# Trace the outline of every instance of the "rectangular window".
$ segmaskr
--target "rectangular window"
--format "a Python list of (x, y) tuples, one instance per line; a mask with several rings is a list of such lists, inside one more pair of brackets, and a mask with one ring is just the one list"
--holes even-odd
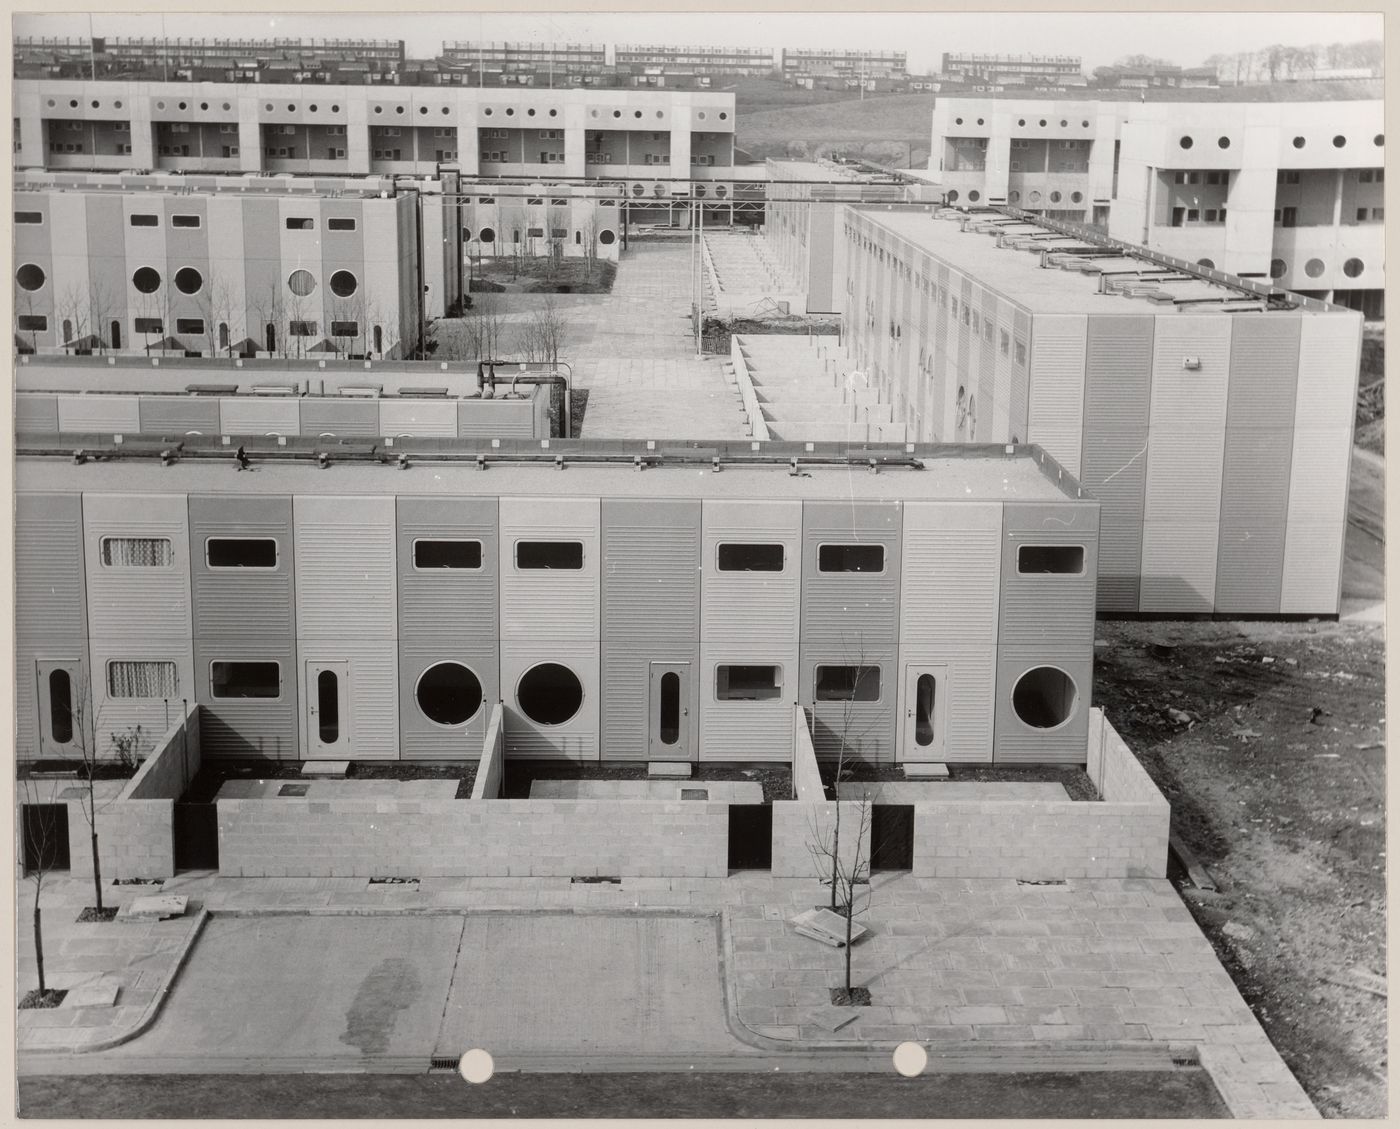
[(278, 562), (277, 542), (275, 538), (208, 538), (206, 542), (206, 559), (209, 568), (256, 569), (276, 569)]
[(317, 323), (313, 321), (297, 320), (292, 320), (289, 324), (289, 335), (295, 337), (311, 337), (317, 335)]
[(333, 147), (329, 149), (329, 157), (332, 159), (345, 159), (347, 151), (343, 148)]
[(326, 136), (346, 136), (346, 127), (343, 125), (331, 125), (326, 128)]
[(202, 217), (198, 215), (178, 214), (170, 216), (172, 228), (185, 228), (196, 229), (201, 227), (202, 223)]
[(784, 548), (782, 544), (721, 543), (718, 547), (718, 571), (745, 571), (782, 572), (784, 565)]
[(413, 542), (414, 567), (421, 570), (438, 569), (476, 570), (482, 568), (482, 542), (474, 540), (420, 539)]
[[(1368, 218), (1368, 208), (1358, 208), (1356, 211), (1356, 218), (1357, 222), (1366, 222)], [(1276, 223), (1277, 221), (1277, 211), (1276, 213)]]
[(196, 318), (176, 318), (176, 334), (189, 335), (199, 335), (204, 333), (204, 320)]
[(820, 572), (858, 572), (879, 573), (884, 571), (884, 546), (877, 544), (825, 544), (818, 547), (818, 568)]
[(101, 557), (103, 565), (110, 567), (170, 567), (173, 563), (173, 547), (170, 538), (132, 537), (102, 537), (101, 544)]
[(359, 336), (359, 327), (357, 321), (333, 321), (331, 324), (331, 336), (338, 337), (347, 337), (351, 338)]
[(1014, 360), (1017, 365), (1025, 365), (1026, 361), (1026, 346), (1019, 338), (1015, 342), (1015, 353)]
[(1006, 330), (1000, 330), (1000, 351), (1002, 355), (1010, 356), (1010, 335)]
[(1017, 551), (1017, 572), (1022, 575), (1049, 574), (1083, 575), (1085, 549), (1079, 545), (1059, 546), (1020, 545)]
[(221, 147), (223, 158), (230, 158), (239, 156), (240, 152), (239, 146), (231, 146), (227, 145)]
[(142, 698), (169, 699), (179, 694), (177, 664), (172, 661), (112, 660), (107, 663), (107, 686), (108, 696), (114, 698)]
[(1200, 209), (1191, 208), (1186, 210), (1186, 222), (1197, 222), (1200, 218)]
[(36, 211), (19, 211), (14, 213), (14, 222), (17, 224), (43, 224), (43, 213)]
[(47, 317), (43, 315), (19, 315), (17, 319), (18, 328), (23, 332), (47, 331)]
[(285, 222), (286, 229), (291, 230), (315, 230), (315, 222), (313, 218), (303, 217), (288, 217)]
[(581, 570), (583, 566), (583, 543), (573, 541), (519, 541), (515, 547), (515, 563), (518, 570)]
[(1374, 170), (1368, 169), (1363, 169), (1359, 171), (1358, 180), (1361, 183), (1371, 183), (1373, 180), (1373, 174)]
[(211, 695), (215, 698), (254, 698), (275, 699), (281, 696), (280, 665), (277, 661), (212, 661), (211, 666)]
[(1278, 172), (1277, 183), (1291, 185), (1295, 185), (1300, 183), (1300, 175), (1299, 170), (1281, 170)]
[(129, 218), (129, 224), (133, 227), (155, 227), (159, 226), (159, 216), (152, 214), (132, 214)]
[(778, 699), (781, 695), (781, 668), (774, 665), (718, 665), (716, 669), (716, 701), (757, 701)]
[(355, 231), (357, 226), (357, 222), (354, 218), (342, 217), (332, 217), (327, 220), (328, 230), (335, 231)]
[(133, 325), (137, 334), (160, 334), (164, 333), (163, 324), (161, 318), (143, 317), (136, 317)]
[(540, 227), (529, 227), (527, 230), (527, 237), (532, 238), (542, 238), (544, 234), (544, 229)]
[(815, 701), (830, 701), (877, 702), (880, 698), (880, 666), (852, 665), (817, 665), (815, 677)]

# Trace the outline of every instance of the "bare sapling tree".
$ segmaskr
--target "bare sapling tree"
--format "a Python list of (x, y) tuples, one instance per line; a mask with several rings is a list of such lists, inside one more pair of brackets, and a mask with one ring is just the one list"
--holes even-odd
[(527, 361), (554, 364), (558, 362), (566, 327), (566, 323), (554, 301), (553, 296), (546, 296), (541, 306), (531, 313), (520, 329), (520, 345)]
[(565, 254), (570, 218), (569, 208), (559, 205), (551, 205), (546, 216), (547, 226), (545, 230), (549, 255), (547, 269), (547, 277), (554, 279), (560, 271)]
[(597, 201), (589, 201), (589, 208), (581, 228), (583, 256), (587, 281), (591, 281), (598, 261), (598, 239), (600, 231), (596, 207)]
[(45, 976), (45, 960), (43, 943), (41, 898), (48, 875), (56, 867), (67, 822), (60, 819), (59, 812), (65, 806), (57, 799), (55, 781), (40, 781), (26, 775), (20, 780), (22, 839), (24, 878), (33, 885), (33, 936), (37, 976), (37, 993), (31, 993), (20, 1006), (46, 1006), (49, 993)]
[(87, 334), (90, 314), (90, 297), (88, 287), (85, 283), (73, 282), (66, 286), (60, 294), (56, 304), (56, 312), (59, 320), (60, 344), (66, 348), (71, 345), (76, 347)]
[[(849, 816), (855, 826), (848, 826), (845, 845), (839, 846), (836, 831), (822, 828), (819, 824), (810, 826), (812, 837), (807, 845), (821, 873), (830, 868), (833, 904), (831, 909), (844, 919), (843, 967), (844, 973), (844, 1003), (854, 1002), (854, 987), (852, 983), (852, 949), (857, 916), (870, 909), (873, 807), (867, 790), (857, 800), (837, 801), (833, 804), (838, 817), (844, 805), (852, 805), (854, 809)], [(865, 897), (861, 903), (862, 888)]]

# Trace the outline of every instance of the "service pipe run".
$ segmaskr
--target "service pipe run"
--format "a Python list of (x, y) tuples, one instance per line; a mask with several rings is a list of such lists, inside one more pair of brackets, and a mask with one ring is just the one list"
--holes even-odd
[(562, 387), (564, 400), (561, 424), (562, 438), (572, 438), (571, 429), (572, 412), (571, 407), (571, 367), (564, 362), (555, 362), (556, 366), (568, 370), (564, 375), (558, 372), (542, 373), (518, 372), (511, 380), (511, 394), (515, 395), (517, 384), (521, 382), (537, 385), (545, 384)]

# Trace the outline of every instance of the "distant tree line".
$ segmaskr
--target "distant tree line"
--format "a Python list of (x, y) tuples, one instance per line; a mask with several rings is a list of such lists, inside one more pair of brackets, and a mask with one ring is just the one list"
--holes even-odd
[(1383, 43), (1380, 39), (1350, 43), (1317, 44), (1301, 47), (1275, 44), (1253, 52), (1212, 54), (1203, 61), (1205, 66), (1214, 67), (1220, 80), (1237, 84), (1313, 79), (1319, 70), (1344, 69), (1368, 69), (1377, 77), (1383, 76)]

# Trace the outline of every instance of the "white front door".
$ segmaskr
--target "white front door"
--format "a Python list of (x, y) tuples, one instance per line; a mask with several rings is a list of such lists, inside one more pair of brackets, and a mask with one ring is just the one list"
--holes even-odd
[(348, 704), (348, 661), (308, 661), (306, 665), (305, 697), (307, 708), (307, 726), (306, 759), (348, 759), (350, 750)]
[(899, 761), (943, 762), (946, 758), (946, 723), (948, 688), (947, 665), (908, 664), (905, 670), (903, 702), (904, 715)]
[(81, 735), (76, 731), (88, 712), (83, 700), (82, 665), (81, 660), (55, 660), (39, 659), (36, 664), (40, 747), (35, 754), (40, 757), (65, 756), (74, 752)]
[(650, 664), (648, 756), (650, 760), (683, 761), (692, 760), (690, 715), (688, 698), (690, 663), (655, 662)]

